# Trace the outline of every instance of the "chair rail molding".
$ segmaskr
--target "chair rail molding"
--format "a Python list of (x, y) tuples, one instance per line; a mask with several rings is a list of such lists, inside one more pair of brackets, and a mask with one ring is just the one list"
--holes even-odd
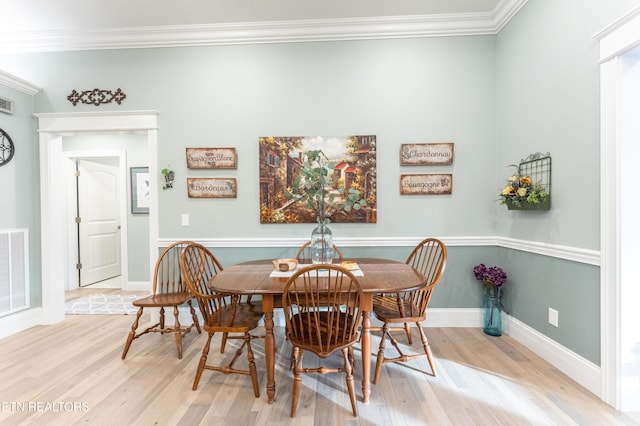
[[(495, 236), (441, 237), (436, 236), (448, 246), (454, 247), (487, 246), (494, 246), (512, 249), (598, 266), (600, 265), (600, 251), (560, 245)], [(309, 239), (306, 237), (287, 237), (283, 238), (202, 238), (190, 239), (207, 247), (259, 247), (267, 248), (282, 247), (299, 247)], [(333, 241), (340, 247), (413, 247), (424, 239), (424, 235), (413, 237), (353, 237), (337, 238)], [(159, 238), (158, 247), (165, 247), (184, 238)]]

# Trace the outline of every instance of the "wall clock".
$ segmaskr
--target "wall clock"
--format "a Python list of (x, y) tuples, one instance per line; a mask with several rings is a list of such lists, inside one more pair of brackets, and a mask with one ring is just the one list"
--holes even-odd
[(0, 129), (0, 166), (7, 164), (12, 158), (14, 154), (14, 145), (9, 135), (2, 129)]

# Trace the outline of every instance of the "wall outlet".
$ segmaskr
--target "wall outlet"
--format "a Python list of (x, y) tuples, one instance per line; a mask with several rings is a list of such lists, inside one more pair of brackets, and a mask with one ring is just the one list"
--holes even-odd
[(549, 324), (554, 325), (552, 326), (558, 327), (558, 311), (550, 307), (549, 308)]
[(182, 214), (181, 218), (181, 222), (182, 226), (189, 226), (189, 215), (187, 214)]

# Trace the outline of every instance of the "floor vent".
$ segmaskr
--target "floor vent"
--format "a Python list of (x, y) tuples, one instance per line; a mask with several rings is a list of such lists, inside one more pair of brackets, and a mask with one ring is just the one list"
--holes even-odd
[(0, 230), (0, 317), (22, 310), (29, 308), (30, 304), (29, 289), (28, 252), (28, 231), (25, 229), (17, 229), (13, 230)]
[(0, 112), (3, 112), (9, 114), (13, 114), (14, 112), (14, 102), (8, 99), (0, 97)]

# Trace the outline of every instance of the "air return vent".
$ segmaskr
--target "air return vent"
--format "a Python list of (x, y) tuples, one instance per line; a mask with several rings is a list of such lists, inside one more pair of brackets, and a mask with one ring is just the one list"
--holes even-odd
[(8, 99), (0, 97), (0, 112), (11, 114), (15, 113), (14, 112), (14, 102)]

